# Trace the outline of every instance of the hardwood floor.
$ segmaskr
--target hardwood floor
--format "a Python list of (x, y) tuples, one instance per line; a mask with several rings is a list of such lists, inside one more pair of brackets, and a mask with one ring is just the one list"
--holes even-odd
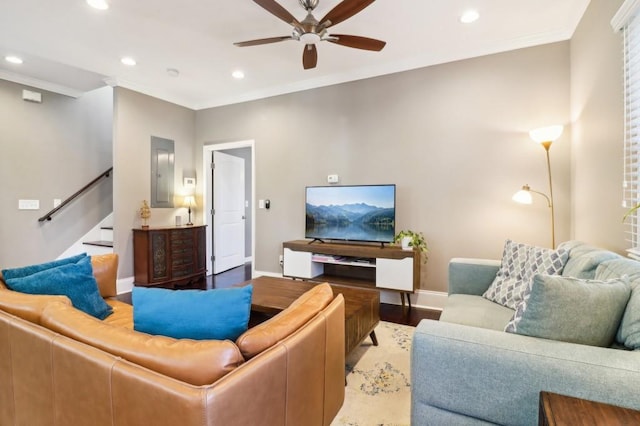
[[(439, 319), (440, 311), (424, 309), (413, 307), (410, 310), (399, 305), (381, 303), (380, 308), (380, 320), (401, 324), (415, 326), (423, 319)], [(228, 287), (240, 282), (250, 280), (251, 278), (251, 264), (248, 263), (243, 266), (215, 275), (207, 276), (206, 285), (206, 289), (223, 288)]]

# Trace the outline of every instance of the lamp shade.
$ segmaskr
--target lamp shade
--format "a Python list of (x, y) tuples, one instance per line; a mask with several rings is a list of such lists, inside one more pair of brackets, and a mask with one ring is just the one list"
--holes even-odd
[(527, 189), (523, 189), (517, 192), (513, 195), (512, 200), (522, 204), (532, 204), (532, 199), (531, 192)]
[(563, 131), (563, 125), (555, 125), (553, 126), (545, 127), (531, 130), (529, 133), (531, 139), (539, 143), (548, 142), (552, 142), (559, 138)]
[(193, 196), (185, 196), (184, 199), (183, 203), (184, 207), (196, 207), (195, 197)]

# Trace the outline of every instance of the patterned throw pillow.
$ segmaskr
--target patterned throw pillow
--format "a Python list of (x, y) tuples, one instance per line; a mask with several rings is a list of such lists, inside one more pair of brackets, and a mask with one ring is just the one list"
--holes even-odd
[(560, 275), (569, 256), (569, 251), (562, 248), (555, 250), (532, 246), (507, 240), (505, 244), (501, 265), (492, 284), (483, 295), (487, 299), (515, 310), (519, 302), (523, 300), (525, 295), (530, 288), (533, 276), (537, 274)]

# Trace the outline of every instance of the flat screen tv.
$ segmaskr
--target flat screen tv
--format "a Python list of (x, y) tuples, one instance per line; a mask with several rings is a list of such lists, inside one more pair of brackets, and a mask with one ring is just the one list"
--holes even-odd
[(306, 224), (305, 237), (317, 240), (338, 240), (387, 243), (393, 241), (395, 234), (395, 191), (396, 187), (393, 183), (384, 185), (312, 186), (306, 188)]

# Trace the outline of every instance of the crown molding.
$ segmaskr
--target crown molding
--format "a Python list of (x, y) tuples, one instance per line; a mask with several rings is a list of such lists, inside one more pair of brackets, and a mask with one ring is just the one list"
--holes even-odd
[(21, 75), (8, 71), (0, 69), (0, 79), (1, 79), (28, 86), (56, 93), (75, 98), (81, 97), (84, 93), (84, 92), (61, 85), (42, 80)]
[(611, 21), (611, 25), (615, 32), (619, 32), (623, 27), (627, 25), (632, 16), (636, 14), (640, 7), (640, 0), (626, 0), (619, 9), (614, 16)]

